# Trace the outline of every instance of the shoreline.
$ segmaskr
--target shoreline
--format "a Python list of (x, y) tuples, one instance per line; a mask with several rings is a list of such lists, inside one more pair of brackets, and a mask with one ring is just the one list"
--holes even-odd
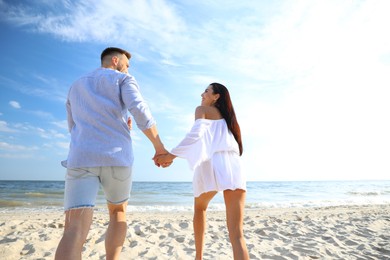
[[(360, 259), (390, 259), (390, 204), (385, 205), (339, 206), (308, 208), (277, 208), (246, 210), (244, 218), (244, 233), (251, 259)], [(129, 212), (127, 217), (128, 223), (128, 231), (122, 254), (120, 259), (194, 259), (195, 253), (192, 226), (192, 212)], [(9, 212), (0, 214), (0, 259), (53, 259), (56, 247), (62, 235), (64, 216), (63, 212), (35, 212), (31, 214), (24, 212)], [(208, 226), (205, 238), (205, 249), (204, 259), (233, 259), (225, 222), (225, 211), (211, 211), (207, 213)], [(104, 259), (104, 233), (109, 220), (106, 211), (95, 211), (93, 223), (83, 253), (84, 259)]]
[[(284, 212), (322, 209), (345, 208), (361, 208), (363, 209), (369, 207), (386, 207), (390, 205), (390, 202), (373, 203), (369, 204), (365, 203), (354, 203), (340, 204), (332, 202), (330, 203), (311, 205), (303, 205), (308, 203), (302, 203), (302, 205), (295, 204), (296, 205), (258, 205), (254, 206), (247, 203), (245, 206), (245, 212), (259, 211), (260, 212), (277, 212), (281, 210)], [(127, 214), (183, 214), (192, 214), (193, 210), (193, 204), (184, 205), (166, 206), (147, 205), (142, 207), (129, 204), (127, 208)], [(0, 207), (0, 215), (27, 214), (33, 214), (40, 213), (55, 214), (63, 212), (63, 205), (59, 206), (32, 206), (26, 207), (22, 206), (8, 207)], [(215, 203), (213, 200), (208, 207), (208, 212), (224, 212), (225, 208), (225, 203)], [(98, 214), (103, 213), (103, 214), (108, 212), (106, 204), (100, 203), (94, 207), (94, 213)]]

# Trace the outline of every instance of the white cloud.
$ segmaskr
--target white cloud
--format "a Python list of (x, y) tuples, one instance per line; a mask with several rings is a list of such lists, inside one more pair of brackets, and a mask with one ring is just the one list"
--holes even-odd
[(0, 132), (16, 132), (16, 130), (10, 127), (6, 121), (0, 121)]
[(35, 74), (30, 74), (27, 72), (20, 77), (27, 78), (32, 77), (40, 82), (37, 83), (32, 80), (36, 85), (26, 85), (20, 82), (20, 78), (15, 77), (11, 79), (0, 74), (0, 79), (5, 87), (10, 88), (17, 91), (29, 96), (44, 98), (46, 99), (60, 101), (61, 103), (65, 103), (66, 97), (66, 93), (64, 90), (62, 85), (55, 79)]
[(11, 159), (17, 159), (18, 161), (24, 159), (28, 159), (32, 158), (37, 159), (37, 158), (34, 154), (18, 153), (17, 154), (13, 153), (0, 153), (0, 158)]
[[(49, 129), (44, 129), (41, 127), (34, 126), (28, 123), (19, 123), (9, 124), (5, 121), (0, 121), (0, 132), (18, 133), (21, 136), (29, 136), (31, 135), (38, 136), (44, 139), (49, 139), (53, 140), (64, 139), (68, 138), (67, 133), (67, 131), (62, 132), (57, 130), (48, 128)], [(60, 126), (61, 122), (54, 122), (55, 125)], [(65, 129), (62, 125), (61, 129)]]
[[(61, 2), (62, 6), (57, 6), (50, 4), (39, 7), (33, 7), (24, 5), (12, 6), (4, 4), (5, 19), (16, 24), (24, 26), (31, 26), (40, 32), (53, 34), (65, 40), (74, 41), (90, 41), (126, 43), (130, 41), (137, 44), (142, 45), (146, 42), (150, 46), (158, 47), (155, 44), (157, 38), (159, 43), (169, 44), (175, 42), (175, 38), (182, 29), (183, 23), (175, 13), (171, 5), (162, 0), (144, 1), (127, 1), (123, 0), (117, 1), (113, 5), (112, 1), (107, 0), (101, 1), (97, 4), (91, 0), (75, 3), (67, 2)], [(42, 7), (49, 9), (51, 11), (45, 14), (40, 11)]]
[(69, 142), (57, 142), (56, 145), (60, 148), (66, 150), (70, 149), (69, 148)]
[(16, 109), (20, 109), (21, 108), (20, 104), (16, 101), (11, 101), (10, 100), (9, 105)]
[(36, 146), (26, 146), (22, 145), (12, 144), (5, 142), (0, 142), (0, 150), (14, 152), (32, 151), (40, 149)]
[[(54, 118), (52, 114), (50, 112), (38, 110), (24, 110), (25, 113), (31, 114), (41, 118), (49, 119), (53, 119)], [(12, 107), (16, 109), (21, 109), (21, 105), (16, 101), (10, 101), (9, 104)]]
[(55, 140), (59, 138), (60, 139), (64, 139), (68, 137), (65, 135), (64, 134), (52, 129), (48, 129), (46, 130), (38, 127), (38, 128), (35, 129), (38, 134), (41, 138), (48, 139), (50, 139)]
[(68, 131), (68, 125), (67, 120), (63, 120), (61, 121), (56, 121), (52, 122), (52, 124), (60, 128), (61, 129)]
[(32, 111), (34, 110), (28, 110), (30, 111), (25, 111), (28, 113), (36, 116), (41, 118), (48, 119), (52, 119), (54, 118), (52, 114), (49, 112), (38, 110)]

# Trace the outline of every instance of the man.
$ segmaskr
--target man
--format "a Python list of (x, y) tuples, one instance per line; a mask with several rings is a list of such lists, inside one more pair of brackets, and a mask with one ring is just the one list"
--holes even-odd
[(104, 50), (101, 55), (101, 67), (77, 80), (70, 88), (66, 104), (67, 110), (68, 125), (71, 136), (70, 148), (67, 161), (62, 162), (67, 169), (65, 181), (64, 207), (66, 215), (64, 233), (56, 251), (55, 260), (68, 259), (72, 260), (81, 259), (81, 252), (92, 222), (93, 210), (98, 190), (101, 184), (106, 196), (110, 220), (107, 230), (105, 239), (106, 259), (118, 259), (125, 239), (127, 230), (126, 215), (126, 209), (132, 183), (132, 172), (133, 154), (130, 133), (131, 121), (128, 121), (127, 113), (130, 112), (137, 126), (148, 137), (155, 149), (155, 156), (167, 152), (159, 137), (155, 122), (148, 107), (140, 93), (138, 85), (134, 77), (127, 73), (129, 65), (130, 53), (120, 48), (111, 47)]

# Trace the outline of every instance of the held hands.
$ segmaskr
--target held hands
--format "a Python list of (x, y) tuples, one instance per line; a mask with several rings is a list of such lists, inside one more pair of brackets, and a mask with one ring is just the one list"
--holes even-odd
[(176, 156), (168, 152), (164, 154), (156, 154), (153, 158), (154, 162), (156, 166), (160, 167), (160, 166), (164, 168), (169, 167), (173, 162), (173, 161), (176, 157)]

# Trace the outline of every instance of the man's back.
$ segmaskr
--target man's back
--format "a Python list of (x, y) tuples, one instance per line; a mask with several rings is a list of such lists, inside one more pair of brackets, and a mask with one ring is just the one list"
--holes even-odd
[(130, 76), (112, 69), (100, 68), (78, 79), (71, 87), (69, 91), (67, 104), (68, 114), (68, 122), (71, 135), (71, 144), (67, 167), (88, 167), (111, 166), (131, 166), (133, 159), (131, 145), (131, 140), (126, 121), (127, 113), (127, 109), (121, 95), (121, 86)]

